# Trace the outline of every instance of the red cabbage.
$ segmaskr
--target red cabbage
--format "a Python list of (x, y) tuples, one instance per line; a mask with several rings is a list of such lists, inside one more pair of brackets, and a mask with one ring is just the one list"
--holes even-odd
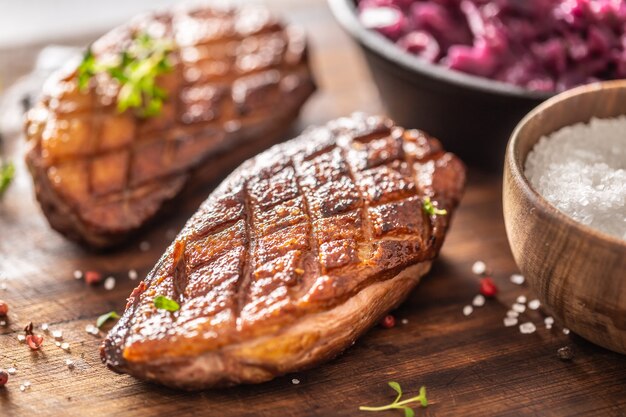
[(561, 91), (577, 85), (600, 80), (626, 77), (626, 1), (619, 0), (359, 0), (359, 12), (361, 20), (366, 26), (378, 31), (395, 42), (403, 49), (423, 59), (456, 70), (513, 84), (536, 91)]

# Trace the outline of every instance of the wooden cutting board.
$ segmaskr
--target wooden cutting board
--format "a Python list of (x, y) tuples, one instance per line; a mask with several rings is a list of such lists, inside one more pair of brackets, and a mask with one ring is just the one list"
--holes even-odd
[[(391, 329), (374, 328), (343, 355), (312, 370), (282, 377), (265, 384), (196, 393), (177, 392), (108, 371), (100, 362), (98, 351), (101, 338), (87, 334), (84, 326), (95, 323), (96, 317), (111, 310), (122, 311), (127, 296), (138, 281), (129, 280), (128, 271), (134, 268), (142, 279), (180, 228), (214, 186), (197, 189), (169, 217), (165, 217), (147, 233), (117, 251), (95, 254), (83, 250), (50, 230), (34, 199), (30, 178), (22, 162), (23, 140), (17, 133), (7, 136), (8, 152), (18, 164), (16, 180), (0, 204), (0, 273), (5, 278), (6, 290), (0, 289), (0, 297), (10, 304), (9, 322), (0, 328), (0, 367), (18, 369), (4, 389), (0, 389), (0, 416), (55, 415), (64, 416), (149, 415), (280, 416), (328, 416), (377, 415), (358, 411), (358, 405), (382, 405), (392, 401), (395, 395), (386, 382), (398, 381), (406, 393), (416, 395), (421, 385), (428, 387), (429, 408), (416, 410), (417, 416), (541, 415), (626, 416), (626, 357), (598, 348), (572, 334), (565, 335), (558, 323), (550, 331), (544, 328), (542, 311), (523, 313), (521, 322), (533, 321), (539, 330), (526, 336), (516, 327), (504, 327), (502, 319), (519, 294), (533, 299), (530, 289), (510, 283), (509, 276), (517, 271), (508, 247), (501, 212), (501, 177), (471, 170), (467, 191), (442, 252), (431, 273), (394, 314), (399, 325)], [(312, 39), (312, 53), (320, 91), (306, 107), (297, 129), (358, 110), (375, 112), (381, 109), (374, 87), (358, 50), (333, 21), (323, 1), (271, 1), (270, 6), (308, 29)], [(475, 260), (485, 260), (501, 293), (466, 318), (461, 311), (478, 292), (478, 279), (470, 270)], [(69, 353), (55, 346), (52, 334), (47, 334), (42, 350), (34, 353), (16, 337), (30, 320), (38, 327), (47, 322), (52, 330), (63, 330), (63, 341), (71, 344)], [(97, 271), (117, 279), (114, 290), (92, 287), (72, 277), (75, 271)], [(559, 361), (557, 349), (567, 344), (575, 350), (573, 361)], [(27, 380), (33, 384), (23, 393), (18, 387)], [(398, 410), (377, 414), (383, 416), (404, 415)], [(72, 359), (75, 369), (69, 369), (64, 360)]]

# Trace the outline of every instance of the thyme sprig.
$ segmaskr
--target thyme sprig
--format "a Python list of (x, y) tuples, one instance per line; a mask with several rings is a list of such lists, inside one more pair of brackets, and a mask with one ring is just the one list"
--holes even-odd
[(413, 409), (407, 405), (418, 401), (422, 407), (427, 407), (428, 403), (426, 396), (426, 389), (423, 385), (419, 391), (419, 395), (401, 401), (402, 394), (402, 389), (399, 383), (392, 381), (387, 384), (397, 392), (397, 396), (393, 402), (387, 405), (375, 407), (365, 406), (360, 406), (358, 410), (365, 411), (370, 411), (374, 412), (395, 409), (400, 409), (404, 411), (405, 417), (414, 417), (415, 413)]
[(159, 295), (154, 298), (154, 304), (156, 308), (172, 312), (174, 312), (180, 309), (180, 305), (174, 300), (162, 295)]
[(423, 200), (423, 205), (424, 211), (428, 214), (432, 216), (435, 215), (435, 216), (440, 215), (446, 215), (448, 211), (444, 209), (440, 209), (435, 206), (431, 200), (430, 197), (425, 197)]
[(1, 198), (13, 180), (15, 175), (15, 166), (12, 162), (4, 163), (0, 163), (0, 196)]
[(109, 319), (119, 319), (120, 317), (118, 313), (114, 311), (99, 316), (96, 322), (96, 326), (97, 328), (101, 328)]
[(78, 86), (81, 91), (85, 91), (88, 87), (91, 79), (98, 74), (106, 73), (120, 84), (120, 89), (117, 96), (117, 108), (119, 112), (123, 112), (130, 108), (135, 109), (138, 116), (146, 118), (158, 115), (167, 97), (166, 91), (157, 85), (156, 81), (159, 76), (172, 71), (173, 67), (168, 55), (175, 49), (173, 42), (166, 39), (156, 39), (145, 33), (139, 33), (133, 38), (129, 47), (121, 52), (118, 57), (110, 62), (100, 62), (89, 47), (77, 69)]

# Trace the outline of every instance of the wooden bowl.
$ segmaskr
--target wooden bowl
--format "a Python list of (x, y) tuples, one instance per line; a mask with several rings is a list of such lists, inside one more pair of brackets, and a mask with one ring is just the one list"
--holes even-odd
[(503, 203), (505, 224), (510, 245), (518, 266), (542, 302), (568, 328), (592, 342), (614, 351), (626, 354), (626, 242), (593, 229), (575, 221), (558, 210), (533, 189), (524, 174), (524, 163), (529, 152), (542, 136), (578, 122), (587, 122), (593, 117), (608, 118), (626, 114), (626, 79), (587, 85), (557, 95), (537, 107), (522, 120), (513, 132), (506, 151), (503, 186)]

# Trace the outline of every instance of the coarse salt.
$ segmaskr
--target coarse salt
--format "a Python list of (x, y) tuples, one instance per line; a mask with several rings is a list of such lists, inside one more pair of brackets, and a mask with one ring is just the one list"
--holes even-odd
[(134, 280), (136, 280), (138, 278), (138, 274), (136, 270), (132, 269), (130, 271), (129, 269), (128, 275), (129, 279)]
[(503, 320), (505, 326), (507, 327), (511, 327), (517, 325), (518, 321), (519, 320), (515, 317), (505, 317)]
[(22, 343), (25, 342), (26, 338), (26, 336), (21, 334), (17, 335), (17, 337), (18, 341)]
[(9, 375), (15, 375), (17, 373), (17, 369), (13, 367), (11, 367), (6, 370)]
[(109, 291), (114, 289), (116, 282), (115, 278), (111, 276), (110, 276), (106, 278), (103, 285), (106, 290), (110, 290)]
[(70, 359), (66, 359), (65, 361), (65, 365), (70, 369), (73, 369), (75, 365), (74, 366), (74, 362)]
[(463, 314), (464, 316), (468, 316), (472, 314), (473, 310), (473, 307), (470, 305), (465, 305), (463, 309)]
[(536, 326), (531, 322), (525, 322), (519, 326), (519, 329), (522, 334), (530, 334), (535, 332), (536, 330)]
[(48, 323), (45, 323), (41, 324), (41, 329), (42, 331), (47, 332), (49, 331), (49, 327)]
[(405, 318), (403, 318), (402, 320), (401, 318), (401, 323), (405, 325), (409, 323), (409, 320)]
[(145, 252), (149, 250), (151, 246), (149, 242), (147, 241), (142, 241), (139, 246), (139, 249), (143, 252)]
[(512, 310), (518, 313), (524, 313), (526, 309), (526, 307), (524, 304), (516, 303), (512, 305)]
[(527, 300), (526, 296), (522, 295), (517, 297), (516, 302), (520, 304), (524, 304), (528, 301)]
[(75, 270), (73, 274), (74, 278), (78, 280), (82, 278), (83, 276), (83, 272), (79, 270)]
[(519, 313), (518, 312), (513, 310), (509, 310), (508, 312), (507, 310), (507, 317), (511, 317), (515, 318), (519, 317)]
[(538, 310), (541, 304), (539, 300), (538, 299), (534, 299), (529, 302), (528, 303), (528, 308), (532, 309), (530, 310)]
[(568, 335), (570, 332), (571, 331), (567, 328), (563, 328), (562, 330), (563, 334)]
[(99, 329), (95, 326), (93, 324), (89, 324), (85, 327), (85, 331), (89, 334), (94, 335), (98, 335), (99, 333)]
[(63, 337), (63, 332), (60, 330), (56, 330), (52, 332), (52, 334), (53, 338), (57, 340), (61, 340)]
[(486, 265), (484, 262), (480, 261), (476, 261), (472, 266), (472, 272), (477, 275), (481, 275), (485, 273), (486, 271)]
[(520, 274), (514, 274), (510, 276), (510, 281), (514, 284), (518, 285), (522, 285), (525, 281), (525, 277)]
[(296, 385), (300, 383), (300, 380), (299, 379), (295, 379), (295, 378), (291, 380), (292, 384)]
[(542, 137), (528, 155), (525, 165), (525, 173), (533, 187), (544, 197), (558, 209), (578, 222), (610, 235), (626, 240), (626, 134), (626, 115), (615, 118), (601, 119), (593, 118), (588, 124), (580, 123), (562, 128), (546, 137)]
[(0, 321), (0, 326), (6, 326), (7, 323), (5, 322), (7, 321), (1, 320)]
[(484, 296), (480, 294), (479, 294), (475, 296), (472, 303), (474, 307), (480, 307), (484, 306), (486, 300)]

